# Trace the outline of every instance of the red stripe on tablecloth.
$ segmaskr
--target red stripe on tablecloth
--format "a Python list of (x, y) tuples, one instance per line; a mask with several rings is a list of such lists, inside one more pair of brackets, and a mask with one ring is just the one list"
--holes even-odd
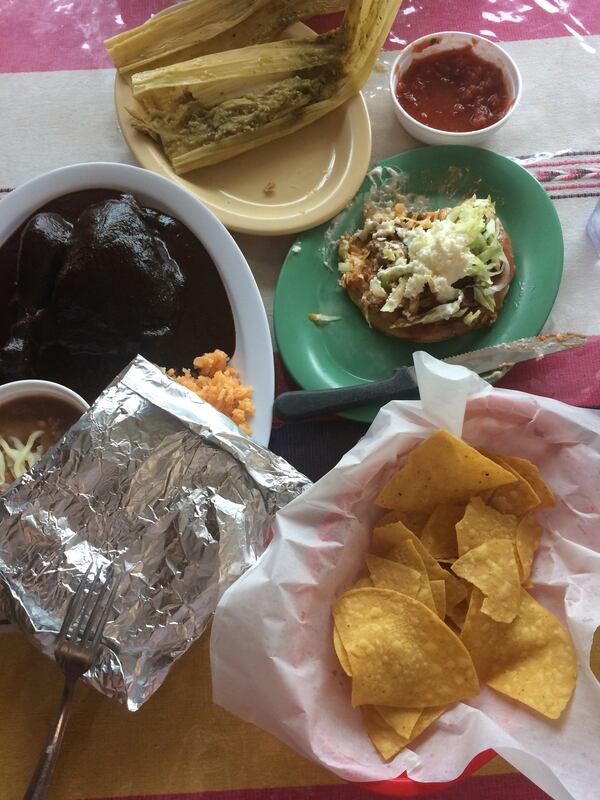
[(545, 186), (544, 187), (547, 192), (562, 190), (579, 189), (587, 189), (600, 188), (600, 181), (596, 182), (588, 183), (580, 183), (562, 184), (558, 181), (554, 181), (553, 183)]
[(600, 163), (600, 158), (582, 158), (578, 160), (565, 160), (553, 161), (537, 162), (529, 164), (522, 165), (530, 169), (547, 168), (552, 168), (562, 166), (569, 166), (574, 165), (584, 167), (588, 164), (595, 163)]
[[(111, 66), (103, 45), (104, 39), (142, 23), (152, 14), (172, 4), (172, 0), (80, 0), (74, 2), (60, 2), (56, 0), (5, 0), (0, 5), (0, 72), (22, 72), (91, 69)], [(573, 30), (581, 35), (600, 34), (600, 11), (596, 5), (585, 0), (571, 0), (568, 4), (553, 0), (528, 4), (515, 0), (497, 0), (493, 3), (483, 3), (479, 0), (440, 0), (434, 3), (424, 0), (405, 0), (386, 44), (386, 49), (397, 49), (420, 36), (440, 30), (457, 29), (480, 34), (503, 41), (569, 36)]]
[[(102, 800), (373, 800), (377, 796), (362, 788), (348, 784), (325, 786), (273, 788), (166, 795), (141, 795), (122, 797), (102, 798)], [(427, 796), (427, 800), (508, 800), (549, 800), (549, 796), (531, 783), (528, 779), (517, 773), (491, 776), (473, 777), (444, 791), (438, 792)]]

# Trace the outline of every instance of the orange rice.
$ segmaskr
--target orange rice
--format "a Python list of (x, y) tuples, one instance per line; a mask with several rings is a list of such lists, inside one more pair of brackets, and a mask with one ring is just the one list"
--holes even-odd
[(212, 405), (238, 425), (243, 432), (249, 435), (253, 432), (247, 421), (255, 414), (255, 407), (252, 401), (252, 387), (242, 385), (238, 371), (232, 367), (228, 367), (229, 358), (227, 354), (219, 349), (195, 358), (193, 362), (194, 373), (189, 369), (183, 369), (179, 376), (174, 369), (167, 370), (167, 375), (196, 394), (201, 398)]

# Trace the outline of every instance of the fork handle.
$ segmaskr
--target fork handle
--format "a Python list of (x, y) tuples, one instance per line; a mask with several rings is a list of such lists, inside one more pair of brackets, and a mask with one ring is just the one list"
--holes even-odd
[(68, 679), (65, 682), (60, 703), (56, 713), (49, 737), (39, 759), (23, 800), (43, 800), (46, 796), (48, 788), (57, 759), (70, 713), (76, 684), (76, 680)]

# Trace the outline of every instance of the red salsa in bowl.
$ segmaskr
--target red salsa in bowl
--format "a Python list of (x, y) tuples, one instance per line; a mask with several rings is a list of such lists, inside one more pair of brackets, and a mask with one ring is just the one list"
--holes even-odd
[(457, 132), (477, 131), (492, 125), (504, 117), (511, 105), (509, 90), (502, 69), (477, 55), (472, 45), (461, 47), (415, 58), (397, 79), (396, 96), (403, 109), (417, 121), (429, 127), (444, 131)]

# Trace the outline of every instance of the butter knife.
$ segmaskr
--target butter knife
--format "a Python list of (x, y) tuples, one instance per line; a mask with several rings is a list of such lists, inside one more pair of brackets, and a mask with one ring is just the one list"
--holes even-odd
[[(282, 420), (290, 421), (330, 414), (373, 403), (381, 405), (395, 399), (413, 399), (419, 395), (414, 366), (397, 368), (390, 378), (342, 388), (307, 391), (302, 390), (283, 393), (276, 398), (274, 405), (274, 414)], [(464, 366), (479, 374), (486, 380), (497, 380), (516, 363), (532, 359), (538, 360), (549, 354), (582, 346), (586, 341), (585, 335), (574, 333), (542, 335), (501, 344), (442, 359), (447, 363)]]

